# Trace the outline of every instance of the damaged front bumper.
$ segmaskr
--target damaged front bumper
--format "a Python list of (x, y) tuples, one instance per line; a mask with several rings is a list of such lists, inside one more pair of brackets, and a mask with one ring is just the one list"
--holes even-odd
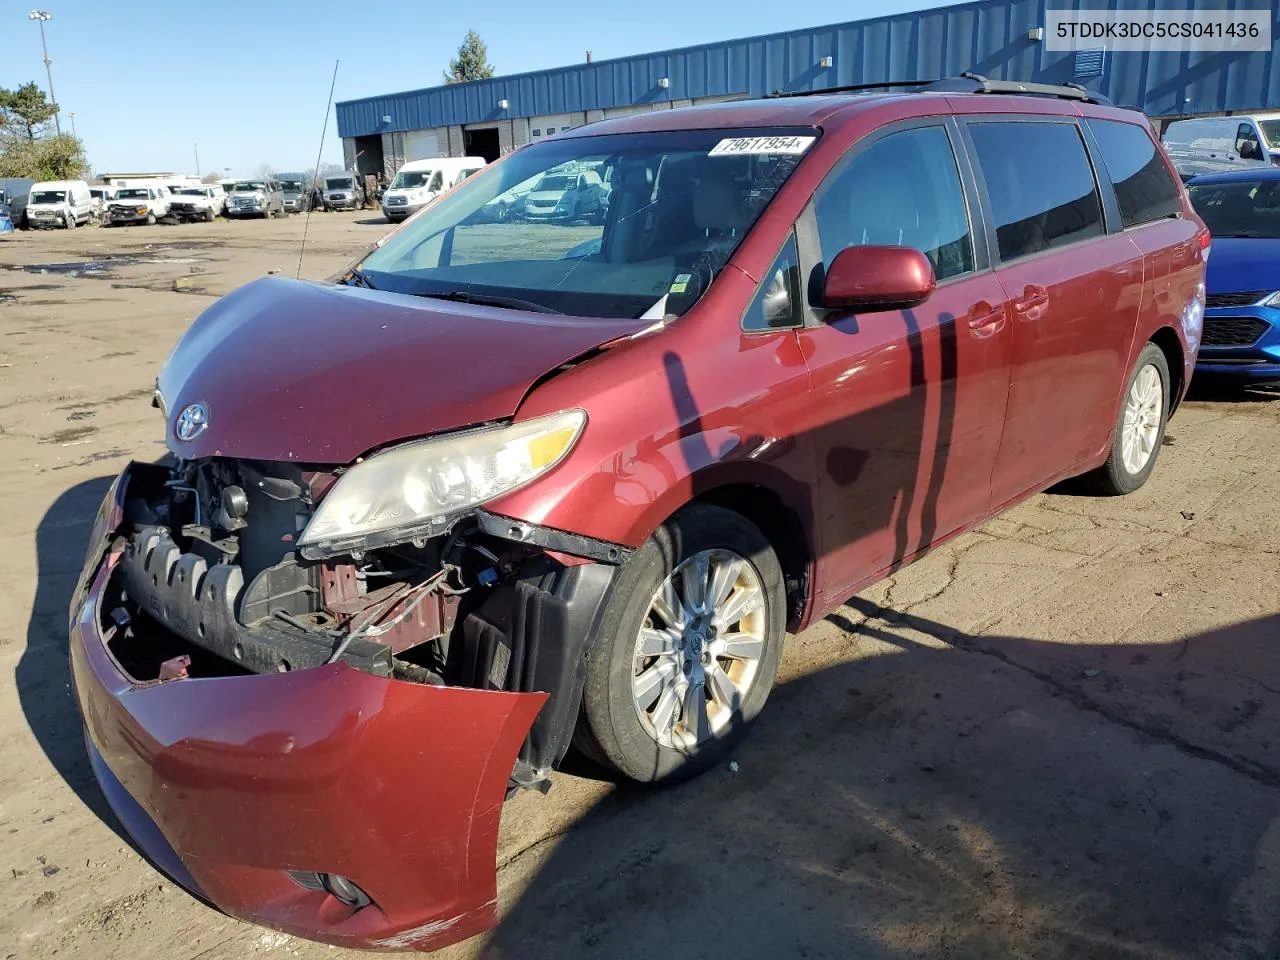
[[(152, 860), (181, 885), (231, 915), (306, 938), (361, 949), (435, 949), (487, 929), (496, 919), (495, 845), (502, 806), (513, 768), (547, 693), (456, 688), (408, 682), (335, 663), (284, 672), (199, 676), (138, 680), (111, 649), (118, 626), (104, 607), (104, 595), (120, 587), (128, 557), (121, 531), (132, 464), (112, 487), (101, 507), (70, 613), (70, 653), (73, 679), (95, 773), (112, 808)], [(369, 902), (344, 897), (335, 877), (355, 886)]]

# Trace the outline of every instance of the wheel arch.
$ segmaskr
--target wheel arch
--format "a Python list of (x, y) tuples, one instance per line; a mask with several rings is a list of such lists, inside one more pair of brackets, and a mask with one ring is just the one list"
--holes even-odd
[(1170, 417), (1180, 404), (1186, 383), (1186, 375), (1182, 343), (1176, 332), (1170, 326), (1161, 326), (1151, 336), (1148, 341), (1155, 345), (1164, 353), (1171, 378), (1170, 389), (1171, 399), (1169, 413)]
[(789, 630), (796, 630), (803, 622), (808, 609), (813, 579), (814, 552), (805, 525), (798, 512), (774, 489), (760, 484), (748, 482), (729, 482), (700, 491), (689, 502), (717, 505), (739, 514), (758, 527), (773, 548), (782, 569), (787, 598), (787, 625)]

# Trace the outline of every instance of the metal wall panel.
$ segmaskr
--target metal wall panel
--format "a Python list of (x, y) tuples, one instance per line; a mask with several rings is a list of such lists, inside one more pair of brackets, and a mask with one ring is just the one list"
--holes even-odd
[[(648, 105), (668, 105), (674, 100), (821, 89), (846, 84), (934, 78), (971, 70), (994, 78), (1064, 82), (1074, 79), (1074, 54), (1046, 52), (1044, 43), (1028, 40), (1027, 30), (1044, 24), (1046, 0), (979, 0), (957, 6), (646, 54), (480, 81), (341, 102), (336, 105), (338, 131), (341, 138), (562, 113)], [(1280, 106), (1280, 81), (1274, 50), (1266, 53), (1109, 53), (1101, 75), (1089, 79), (1086, 84), (1124, 105), (1137, 106), (1156, 118)], [(1091, 9), (1196, 7), (1205, 9), (1266, 8), (1264, 0), (1052, 0), (1053, 6)], [(834, 59), (830, 69), (818, 65), (827, 55)], [(1280, 40), (1279, 19), (1273, 31)]]

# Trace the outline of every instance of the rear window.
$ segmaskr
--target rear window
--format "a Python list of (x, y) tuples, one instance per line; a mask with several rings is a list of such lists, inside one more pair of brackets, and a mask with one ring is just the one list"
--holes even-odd
[(1079, 132), (1073, 123), (1039, 122), (976, 122), (969, 127), (990, 199), (1001, 259), (1006, 261), (1104, 234), (1101, 206), (1089, 160)]
[(1182, 211), (1177, 187), (1150, 137), (1141, 127), (1117, 121), (1087, 120), (1088, 127), (1098, 144), (1104, 164), (1114, 186), (1123, 225), (1127, 227), (1177, 215)]

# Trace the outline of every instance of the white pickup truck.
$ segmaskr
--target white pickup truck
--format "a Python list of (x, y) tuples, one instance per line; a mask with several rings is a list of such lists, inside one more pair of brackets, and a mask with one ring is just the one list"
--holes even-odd
[(226, 209), (226, 194), (222, 186), (215, 184), (203, 184), (196, 186), (183, 186), (175, 189), (171, 195), (170, 212), (173, 217), (181, 221), (201, 220), (211, 222)]
[(157, 220), (170, 214), (171, 195), (165, 186), (143, 186), (123, 187), (117, 190), (108, 210), (107, 224), (113, 226), (128, 223), (140, 223), (155, 224)]

